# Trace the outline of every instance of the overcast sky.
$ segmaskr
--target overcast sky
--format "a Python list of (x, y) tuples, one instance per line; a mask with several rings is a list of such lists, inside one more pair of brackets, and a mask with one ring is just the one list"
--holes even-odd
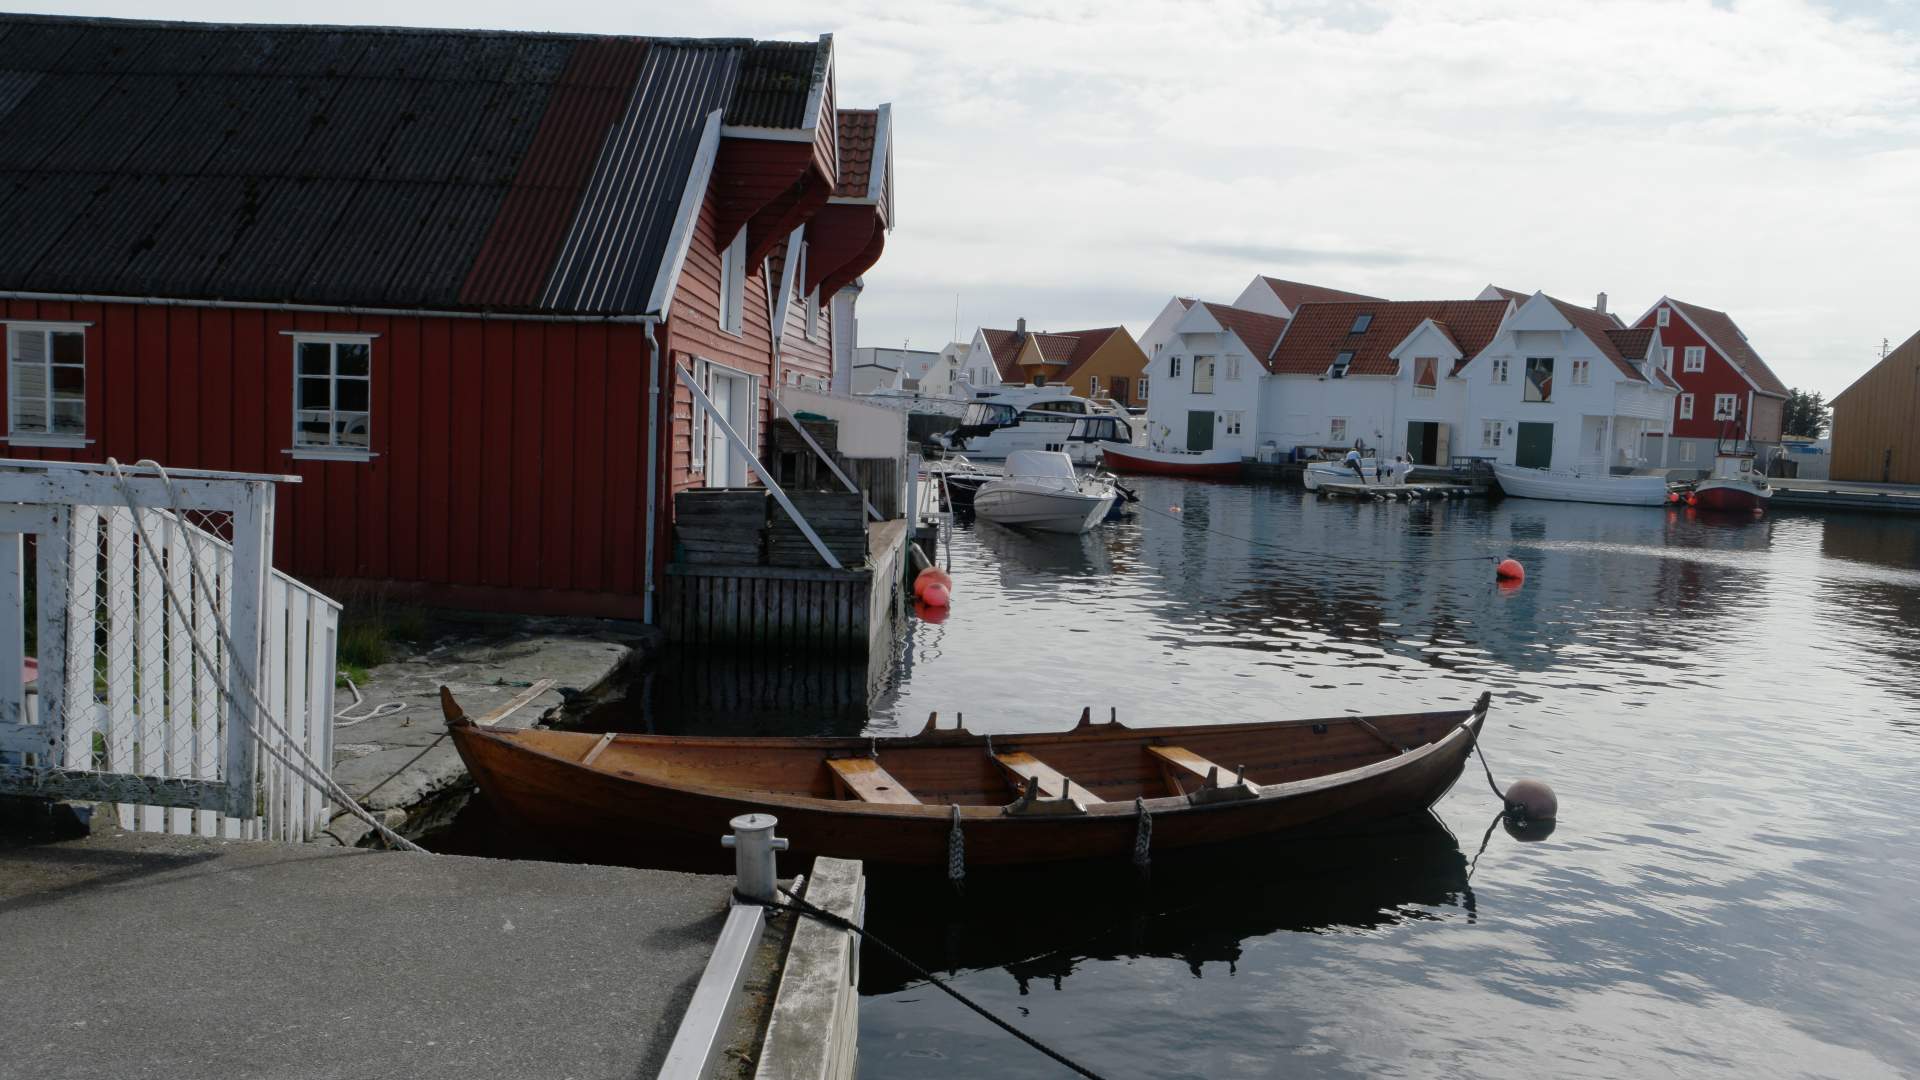
[(642, 34), (799, 38), (835, 33), (842, 105), (894, 103), (898, 223), (861, 303), (861, 344), (938, 348), (958, 328), (964, 338), (979, 324), (1063, 329), (1124, 323), (1139, 333), (1172, 293), (1230, 301), (1256, 272), (1403, 299), (1468, 298), (1489, 282), (1588, 303), (1604, 289), (1615, 311), (1632, 320), (1663, 294), (1729, 311), (1788, 384), (1835, 393), (1920, 326), (1920, 9), (1916, 0), (1831, 4), (1776, 0), (1710, 2), (1186, 3), (1134, 0), (979, 3), (855, 0), (833, 3), (416, 0), (404, 6), (360, 0), (181, 0), (24, 6), (65, 13), (224, 20), (433, 25)]

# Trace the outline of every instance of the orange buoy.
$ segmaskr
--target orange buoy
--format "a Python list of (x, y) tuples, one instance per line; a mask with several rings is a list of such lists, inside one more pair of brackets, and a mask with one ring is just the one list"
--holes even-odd
[(915, 597), (924, 597), (925, 591), (931, 586), (937, 584), (946, 586), (951, 593), (952, 580), (949, 574), (935, 566), (930, 566), (917, 573), (912, 586)]
[(1667, 500), (1670, 504), (1677, 504), (1680, 500), (1679, 493), (1670, 491)]
[(920, 599), (927, 605), (943, 609), (949, 607), (951, 595), (949, 588), (945, 585), (936, 582), (929, 585), (921, 595)]
[(1496, 568), (1496, 578), (1502, 581), (1511, 581), (1517, 584), (1525, 580), (1525, 570), (1521, 563), (1517, 560), (1510, 557), (1499, 562)]
[(1693, 506), (1697, 506), (1697, 494), (1689, 493), (1686, 499), (1686, 504), (1691, 507)]

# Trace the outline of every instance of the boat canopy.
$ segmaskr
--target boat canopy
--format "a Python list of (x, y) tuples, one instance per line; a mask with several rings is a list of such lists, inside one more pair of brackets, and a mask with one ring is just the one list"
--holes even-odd
[(1072, 460), (1065, 452), (1056, 451), (1016, 450), (1008, 455), (1005, 465), (1005, 474), (1009, 477), (1047, 477), (1073, 480), (1077, 478)]

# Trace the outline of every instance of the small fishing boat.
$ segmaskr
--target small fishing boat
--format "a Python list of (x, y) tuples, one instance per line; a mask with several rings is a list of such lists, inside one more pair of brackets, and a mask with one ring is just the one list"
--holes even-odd
[(454, 744), (485, 797), (504, 819), (586, 859), (624, 863), (641, 861), (660, 849), (714, 853), (731, 817), (754, 812), (773, 813), (795, 852), (896, 865), (946, 865), (957, 844), (967, 865), (1043, 863), (1078, 859), (1130, 857), (1144, 838), (1154, 852), (1275, 835), (1327, 835), (1425, 810), (1459, 778), (1490, 705), (1486, 692), (1468, 710), (1152, 728), (1093, 722), (1086, 711), (1069, 732), (985, 736), (930, 720), (917, 736), (874, 738), (701, 737), (497, 729), (474, 724), (444, 687), (442, 708)]
[(935, 483), (944, 494), (950, 509), (972, 510), (974, 497), (982, 485), (1003, 475), (1001, 471), (982, 468), (965, 457), (957, 456), (929, 465), (926, 469), (929, 481)]
[(1508, 496), (1547, 500), (1642, 506), (1660, 506), (1668, 502), (1669, 486), (1664, 475), (1630, 475), (1586, 474), (1525, 468), (1495, 463), (1492, 467), (1502, 492)]
[(1230, 447), (1199, 451), (1140, 446), (1105, 444), (1100, 448), (1106, 465), (1117, 473), (1180, 476), (1199, 478), (1229, 479), (1239, 476), (1243, 463), (1238, 449)]
[(1103, 521), (1119, 495), (1111, 484), (1096, 478), (1078, 476), (1070, 457), (1062, 451), (1015, 450), (1007, 459), (1005, 474), (980, 486), (973, 499), (975, 515), (1001, 525), (1044, 532), (1084, 533)]
[(1747, 514), (1765, 507), (1773, 492), (1754, 469), (1754, 454), (1749, 451), (1722, 450), (1717, 451), (1712, 475), (1694, 485), (1688, 499), (1689, 504), (1703, 510)]
[(1362, 482), (1371, 484), (1380, 482), (1377, 458), (1367, 457), (1361, 460), (1361, 473), (1357, 476), (1352, 468), (1343, 461), (1317, 461), (1308, 463), (1302, 475), (1303, 486), (1310, 491), (1318, 490), (1323, 483), (1347, 483)]

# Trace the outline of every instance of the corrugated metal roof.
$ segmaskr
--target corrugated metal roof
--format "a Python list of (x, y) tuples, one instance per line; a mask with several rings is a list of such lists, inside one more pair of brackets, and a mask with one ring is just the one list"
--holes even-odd
[(820, 43), (760, 42), (745, 50), (736, 86), (727, 107), (723, 123), (732, 125), (789, 129), (804, 129), (815, 121), (807, 110), (814, 88), (827, 76)]
[(645, 314), (707, 115), (720, 109), (748, 124), (800, 128), (831, 61), (826, 43), (762, 43), (373, 28), (234, 26), (0, 14), (0, 211), (10, 223), (0, 253), (0, 289), (324, 304)]

